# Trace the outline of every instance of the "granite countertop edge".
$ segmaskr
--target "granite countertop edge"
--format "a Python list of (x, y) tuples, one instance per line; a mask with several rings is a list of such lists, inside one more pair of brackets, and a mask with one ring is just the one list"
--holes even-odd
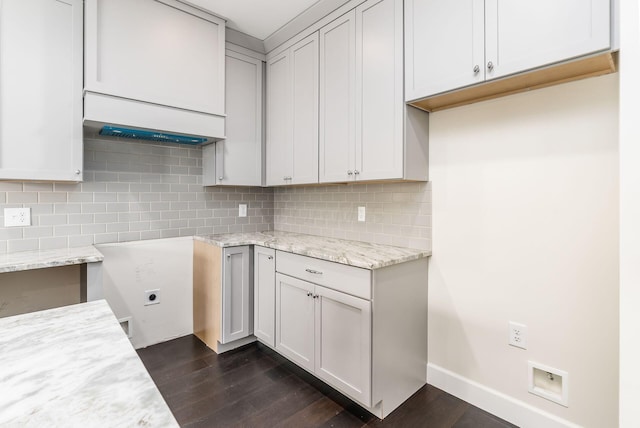
[(324, 260), (366, 269), (373, 270), (397, 264), (411, 261), (431, 256), (431, 251), (418, 249), (355, 241), (289, 232), (271, 231), (271, 232), (237, 233), (210, 235), (196, 235), (193, 239), (224, 248), (248, 245), (256, 245)]
[(85, 246), (87, 247), (66, 248), (60, 249), (27, 251), (8, 253), (0, 255), (0, 273), (14, 272), (37, 269), (99, 262), (103, 261), (104, 257), (101, 252), (93, 246)]

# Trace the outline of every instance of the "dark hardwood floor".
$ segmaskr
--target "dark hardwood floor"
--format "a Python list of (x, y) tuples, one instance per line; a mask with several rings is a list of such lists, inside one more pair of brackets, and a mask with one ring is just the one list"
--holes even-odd
[(138, 350), (138, 353), (180, 425), (186, 427), (360, 427), (501, 428), (514, 426), (430, 385), (425, 386), (383, 421), (378, 419), (350, 400), (262, 344), (254, 343), (218, 356), (192, 335)]

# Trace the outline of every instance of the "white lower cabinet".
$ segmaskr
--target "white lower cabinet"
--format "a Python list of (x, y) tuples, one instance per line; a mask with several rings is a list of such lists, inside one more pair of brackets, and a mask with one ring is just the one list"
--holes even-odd
[(229, 247), (223, 248), (197, 240), (194, 243), (193, 280), (193, 316), (194, 334), (218, 354), (256, 340), (253, 336), (253, 279), (251, 258), (252, 254), (249, 246)]
[(314, 371), (314, 331), (314, 307), (315, 299), (313, 298), (315, 286), (311, 283), (277, 273), (276, 278), (276, 350), (300, 366), (310, 371)]
[[(372, 270), (345, 265), (281, 251), (275, 251), (275, 345), (271, 345), (271, 336), (260, 336), (257, 319), (255, 329), (257, 337), (282, 355), (349, 397), (380, 418), (384, 418), (426, 383), (427, 343), (427, 259), (421, 259)], [(269, 275), (263, 271), (260, 275), (260, 286), (256, 272), (256, 306), (268, 306), (269, 299), (264, 296), (258, 297), (267, 287)], [(264, 250), (256, 246), (256, 267)], [(259, 269), (272, 269), (270, 264), (264, 263)], [(260, 326), (268, 326), (269, 322), (261, 319)], [(268, 308), (262, 307), (262, 314), (268, 314)]]
[(316, 286), (314, 298), (315, 302), (315, 357), (314, 372), (318, 377), (366, 406), (371, 406), (371, 328), (372, 324), (371, 311), (371, 302), (366, 300), (320, 286)]
[(275, 266), (275, 250), (255, 245), (254, 250), (254, 335), (263, 342), (272, 347), (275, 347), (275, 303), (276, 299)]

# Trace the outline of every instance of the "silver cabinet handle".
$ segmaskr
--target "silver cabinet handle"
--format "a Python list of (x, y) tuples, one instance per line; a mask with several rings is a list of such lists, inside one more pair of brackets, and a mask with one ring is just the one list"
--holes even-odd
[(349, 176), (353, 175), (353, 171), (349, 170), (348, 169), (347, 173)]
[(480, 68), (479, 65), (475, 65), (473, 69), (474, 74), (478, 74), (480, 72)]
[(306, 267), (305, 271), (312, 274), (316, 274), (320, 275), (324, 273), (323, 272), (307, 268)]
[(229, 253), (227, 256), (227, 260), (230, 260), (231, 256)]
[(318, 296), (317, 294), (312, 297), (315, 299), (319, 298), (319, 294)]
[(312, 297), (313, 295), (313, 293), (309, 292), (307, 292), (307, 297)]
[(356, 170), (354, 172), (355, 175), (359, 175), (360, 173), (360, 171)]
[(488, 70), (491, 70), (489, 71), (493, 70), (494, 66), (494, 65), (490, 60), (487, 65)]

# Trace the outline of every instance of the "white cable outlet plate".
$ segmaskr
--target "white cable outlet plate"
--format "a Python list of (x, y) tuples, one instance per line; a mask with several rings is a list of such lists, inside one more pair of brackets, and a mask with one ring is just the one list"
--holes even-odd
[(19, 227), (30, 226), (31, 224), (30, 208), (4, 208), (4, 227)]
[(247, 215), (247, 205), (245, 204), (239, 204), (239, 217), (246, 217)]
[(146, 290), (145, 293), (145, 299), (144, 304), (145, 306), (159, 304), (160, 302), (160, 292), (159, 288), (154, 290)]
[(509, 345), (523, 349), (527, 349), (527, 329), (526, 325), (510, 321), (508, 330), (509, 334), (508, 339), (508, 343)]

